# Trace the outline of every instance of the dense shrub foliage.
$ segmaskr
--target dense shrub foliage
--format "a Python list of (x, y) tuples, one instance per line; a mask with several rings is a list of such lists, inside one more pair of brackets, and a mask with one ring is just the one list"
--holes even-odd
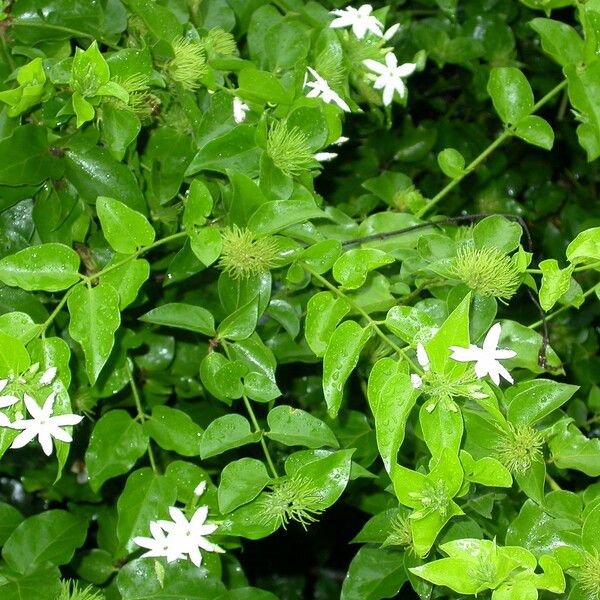
[(600, 591), (600, 368), (596, 322), (600, 281), (600, 214), (596, 200), (600, 151), (600, 0), (394, 0), (387, 6), (349, 5), (340, 0), (6, 0), (0, 2), (0, 441), (0, 599), (5, 600), (211, 600), (443, 598), (599, 600)]

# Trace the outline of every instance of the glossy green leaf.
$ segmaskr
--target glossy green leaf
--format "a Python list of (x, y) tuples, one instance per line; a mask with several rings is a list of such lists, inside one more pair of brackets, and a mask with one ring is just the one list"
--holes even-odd
[(312, 351), (318, 356), (323, 356), (333, 333), (338, 324), (349, 311), (350, 307), (346, 300), (342, 298), (336, 298), (329, 292), (319, 292), (311, 297), (307, 305), (307, 309), (305, 327), (305, 332), (306, 340)]
[(251, 299), (248, 303), (242, 306), (223, 320), (218, 327), (217, 332), (220, 337), (236, 341), (248, 338), (252, 333), (256, 327), (258, 316), (258, 298), (256, 297)]
[(233, 448), (259, 441), (262, 433), (258, 432), (252, 433), (249, 421), (245, 417), (232, 413), (216, 419), (209, 424), (201, 438), (200, 445), (200, 455), (203, 460), (222, 453)]
[(168, 303), (153, 309), (139, 318), (142, 321), (150, 323), (192, 331), (209, 336), (215, 334), (214, 319), (211, 313), (207, 310), (201, 307), (183, 303)]
[(323, 358), (323, 389), (330, 417), (335, 417), (341, 406), (344, 386), (348, 378), (358, 362), (361, 351), (371, 335), (370, 329), (361, 327), (354, 321), (345, 321), (333, 332)]
[(118, 252), (126, 254), (134, 253), (137, 249), (150, 245), (154, 241), (155, 235), (154, 229), (143, 215), (117, 200), (107, 197), (101, 196), (97, 198), (96, 207), (104, 235), (111, 246)]
[(361, 248), (348, 251), (340, 256), (335, 263), (332, 270), (334, 278), (340, 283), (342, 288), (349, 289), (356, 289), (362, 286), (365, 282), (369, 272), (382, 266), (390, 264), (394, 262), (394, 258), (383, 251), (371, 248)]
[(199, 445), (202, 429), (183, 411), (165, 406), (155, 406), (152, 410), (151, 417), (143, 424), (144, 432), (160, 446), (165, 449), (174, 451), (183, 456), (197, 456), (199, 452)]
[(518, 69), (514, 67), (496, 67), (491, 71), (487, 89), (489, 94), (492, 99), (495, 109), (502, 121), (506, 124), (516, 125), (522, 119), (531, 113), (534, 103), (531, 87), (524, 74)]
[(11, 286), (16, 286), (26, 290), (60, 291), (68, 288), (79, 281), (78, 273), (80, 262), (78, 254), (70, 248), (62, 244), (49, 243), (36, 246), (31, 246), (0, 260), (0, 281)]
[(552, 149), (554, 142), (554, 132), (551, 125), (544, 119), (536, 115), (528, 115), (519, 120), (515, 127), (515, 135), (528, 143), (542, 148), (548, 150)]
[(463, 174), (465, 166), (465, 160), (460, 152), (453, 148), (447, 148), (438, 154), (437, 159), (440, 168), (445, 175), (453, 179), (459, 177)]
[(73, 339), (81, 344), (86, 358), (86, 367), (88, 378), (91, 384), (95, 383), (112, 350), (114, 343), (114, 334), (120, 324), (119, 299), (118, 293), (108, 284), (104, 283), (93, 287), (82, 285), (78, 286), (68, 298), (68, 306), (71, 319), (69, 326), (69, 332)]
[(267, 416), (267, 422), (270, 429), (266, 434), (269, 438), (289, 446), (301, 445), (311, 448), (319, 448), (325, 446), (337, 448), (339, 445), (332, 431), (324, 422), (305, 411), (282, 405), (272, 409)]
[(540, 36), (543, 50), (562, 66), (570, 64), (577, 64), (583, 61), (583, 41), (575, 29), (569, 25), (558, 20), (543, 18), (534, 18), (529, 24)]
[(148, 439), (141, 425), (133, 420), (126, 411), (118, 409), (108, 412), (98, 420), (94, 427), (86, 454), (86, 463), (92, 489), (98, 490), (106, 480), (128, 472), (145, 452), (148, 444)]
[(261, 461), (250, 458), (243, 458), (226, 465), (222, 471), (218, 492), (219, 509), (223, 514), (228, 513), (242, 505), (254, 500), (258, 495), (271, 480), (265, 466)]
[(150, 264), (144, 259), (134, 259), (109, 271), (104, 275), (100, 277), (100, 283), (108, 284), (116, 290), (119, 296), (119, 307), (121, 311), (134, 302), (138, 296), (140, 289), (150, 276)]
[(539, 263), (539, 267), (543, 275), (541, 287), (539, 293), (540, 304), (545, 311), (549, 311), (562, 296), (568, 291), (570, 287), (573, 268), (569, 267), (562, 269), (558, 266), (558, 262), (554, 259), (547, 259)]
[(2, 557), (11, 568), (20, 573), (27, 574), (34, 572), (38, 568), (50, 565), (57, 566), (69, 563), (76, 549), (83, 544), (87, 535), (87, 529), (86, 522), (64, 510), (50, 510), (36, 515), (21, 522), (14, 530), (2, 548)]

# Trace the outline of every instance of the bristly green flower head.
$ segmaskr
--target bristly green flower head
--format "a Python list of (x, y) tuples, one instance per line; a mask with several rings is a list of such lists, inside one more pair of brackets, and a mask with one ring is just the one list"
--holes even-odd
[(544, 437), (540, 432), (527, 425), (522, 426), (518, 426), (508, 423), (508, 430), (504, 432), (496, 447), (496, 457), (507, 469), (513, 473), (521, 475), (525, 474), (529, 469), (533, 462), (543, 460), (542, 448), (544, 443)]
[(238, 51), (234, 36), (228, 32), (217, 26), (209, 31), (203, 41), (204, 48), (210, 56), (217, 55), (230, 56), (237, 55)]
[(478, 294), (484, 296), (492, 296), (502, 301), (507, 301), (515, 294), (521, 282), (521, 276), (514, 262), (511, 258), (494, 247), (488, 247), (477, 249), (470, 245), (463, 245), (459, 247), (450, 269), (452, 276), (461, 281)]
[(305, 477), (285, 477), (275, 481), (270, 485), (271, 489), (264, 497), (262, 501), (264, 520), (268, 522), (275, 520), (278, 526), (286, 528), (290, 521), (298, 521), (306, 531), (307, 526), (319, 519), (315, 517), (324, 511), (320, 506), (320, 497), (311, 480)]
[(271, 237), (256, 238), (252, 232), (246, 228), (242, 229), (235, 225), (231, 228), (222, 229), (222, 250), (218, 266), (234, 279), (243, 279), (266, 272), (278, 265), (278, 247), (276, 241)]
[(297, 127), (289, 129), (285, 121), (277, 121), (272, 124), (269, 130), (267, 141), (267, 153), (273, 161), (274, 164), (286, 175), (292, 177), (301, 175), (301, 174), (319, 166), (319, 164), (314, 158), (305, 133)]
[(200, 80), (208, 71), (206, 60), (205, 52), (202, 45), (198, 42), (182, 37), (174, 39), (172, 45), (175, 58), (168, 64), (168, 72), (170, 77), (175, 81), (179, 83), (187, 90), (194, 91), (200, 86)]
[(104, 596), (100, 591), (94, 591), (91, 585), (84, 588), (80, 588), (78, 583), (68, 580), (61, 581), (61, 590), (56, 600), (103, 600)]
[(584, 593), (584, 597), (590, 600), (598, 600), (600, 597), (600, 556), (596, 553), (592, 554), (586, 552), (583, 565), (577, 571), (575, 577), (581, 589)]

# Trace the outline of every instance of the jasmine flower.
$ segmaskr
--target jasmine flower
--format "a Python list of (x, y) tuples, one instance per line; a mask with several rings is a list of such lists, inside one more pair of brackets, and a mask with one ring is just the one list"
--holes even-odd
[(309, 98), (320, 98), (326, 103), (334, 103), (344, 111), (349, 112), (351, 110), (347, 103), (333, 90), (331, 88), (326, 80), (317, 73), (317, 71), (310, 67), (307, 67), (308, 71), (315, 80), (310, 82), (305, 74), (304, 87), (309, 87), (310, 91), (305, 95)]
[(351, 27), (353, 32), (357, 38), (362, 39), (368, 31), (379, 37), (383, 37), (383, 25), (375, 16), (371, 15), (372, 10), (372, 6), (368, 4), (364, 4), (357, 9), (350, 7), (343, 9), (337, 9), (330, 12), (337, 17), (330, 24), (330, 28), (340, 28)]
[(383, 103), (387, 106), (391, 104), (395, 92), (397, 91), (400, 97), (404, 97), (406, 93), (406, 87), (402, 78), (407, 77), (413, 73), (416, 68), (416, 64), (410, 63), (404, 63), (398, 67), (397, 58), (392, 52), (388, 52), (385, 56), (385, 64), (369, 59), (364, 60), (363, 64), (372, 71), (379, 75), (375, 80), (374, 89), (383, 89)]

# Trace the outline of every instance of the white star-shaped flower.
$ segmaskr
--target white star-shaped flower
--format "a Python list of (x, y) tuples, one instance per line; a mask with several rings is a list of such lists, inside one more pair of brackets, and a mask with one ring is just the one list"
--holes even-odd
[(233, 100), (233, 116), (235, 123), (239, 124), (245, 121), (246, 117), (246, 113), (250, 110), (249, 106), (236, 96)]
[(56, 397), (56, 392), (51, 392), (41, 408), (32, 397), (25, 393), (24, 398), (25, 405), (32, 419), (22, 419), (12, 422), (10, 427), (23, 430), (12, 443), (11, 448), (21, 448), (37, 437), (44, 453), (48, 456), (52, 453), (53, 447), (52, 437), (67, 443), (72, 442), (72, 436), (61, 428), (67, 426), (73, 426), (81, 422), (83, 416), (72, 414), (67, 414), (52, 416), (54, 402)]
[(153, 557), (155, 558), (162, 557), (166, 558), (169, 563), (181, 559), (185, 559), (185, 554), (181, 552), (180, 546), (173, 543), (173, 538), (168, 536), (158, 522), (153, 521), (149, 524), (152, 537), (137, 537), (133, 538), (133, 542), (139, 546), (148, 550), (148, 551), (141, 555), (142, 558), (147, 557)]
[(369, 31), (379, 37), (383, 37), (383, 25), (376, 17), (371, 14), (372, 10), (372, 6), (368, 4), (364, 4), (357, 9), (350, 7), (343, 9), (337, 9), (330, 12), (337, 17), (330, 24), (330, 28), (340, 28), (351, 27), (353, 32), (357, 38), (362, 39), (366, 34)]
[(412, 63), (405, 63), (398, 66), (397, 59), (394, 53), (388, 52), (385, 57), (385, 64), (369, 59), (364, 60), (363, 64), (372, 71), (379, 75), (376, 79), (374, 85), (374, 89), (383, 89), (383, 103), (387, 106), (391, 104), (395, 92), (397, 91), (401, 98), (406, 94), (406, 87), (402, 78), (408, 77), (416, 70), (416, 64)]
[(330, 161), (336, 158), (338, 155), (337, 153), (325, 152), (320, 152), (313, 155), (314, 159), (320, 162), (323, 162)]
[(312, 75), (315, 81), (308, 81), (308, 78), (305, 74), (304, 87), (309, 87), (310, 91), (305, 95), (309, 98), (320, 98), (326, 103), (334, 103), (344, 111), (349, 112), (351, 110), (347, 103), (333, 90), (331, 88), (326, 80), (318, 74), (316, 70), (310, 67), (307, 67), (308, 72)]
[(161, 520), (158, 522), (167, 535), (170, 544), (172, 544), (176, 550), (183, 554), (187, 554), (192, 563), (199, 567), (202, 561), (202, 557), (200, 549), (210, 552), (225, 552), (219, 546), (208, 541), (204, 536), (214, 533), (218, 526), (214, 524), (204, 524), (208, 515), (208, 506), (202, 506), (197, 509), (189, 522), (180, 509), (176, 507), (169, 507), (169, 513), (173, 521)]
[(488, 374), (492, 380), (496, 385), (500, 385), (500, 376), (509, 382), (513, 384), (513, 379), (505, 367), (500, 364), (499, 360), (508, 359), (516, 356), (516, 352), (506, 349), (498, 349), (497, 347), (501, 332), (501, 325), (497, 323), (491, 327), (484, 340), (482, 349), (472, 343), (468, 348), (453, 346), (449, 347), (452, 352), (451, 358), (460, 362), (476, 362), (474, 367), (476, 376), (481, 379)]

